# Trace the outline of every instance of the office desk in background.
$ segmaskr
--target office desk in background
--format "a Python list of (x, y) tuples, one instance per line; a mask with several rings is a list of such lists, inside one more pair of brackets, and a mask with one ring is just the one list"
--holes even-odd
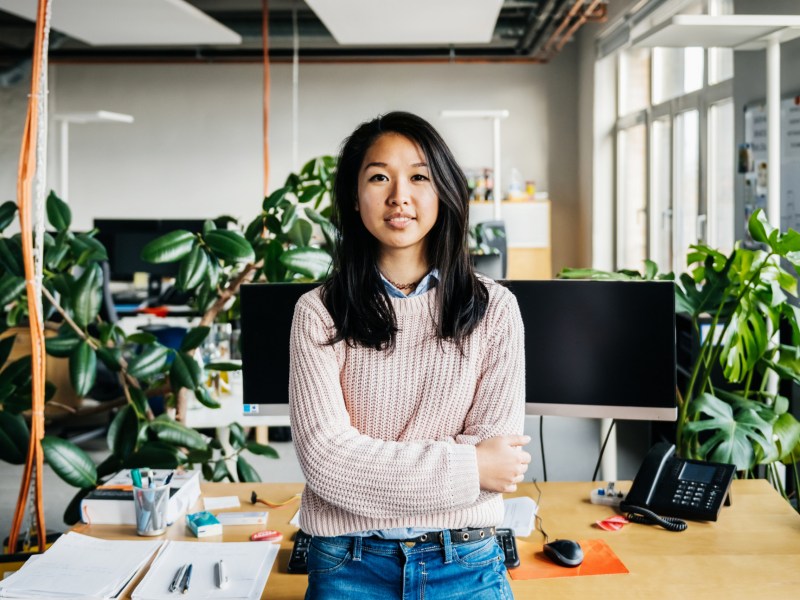
[[(561, 482), (541, 483), (540, 514), (550, 538), (604, 539), (629, 570), (629, 574), (570, 577), (510, 582), (517, 600), (544, 598), (551, 600), (592, 598), (709, 599), (767, 598), (774, 600), (796, 598), (800, 587), (800, 516), (763, 480), (733, 481), (732, 506), (723, 508), (719, 521), (712, 523), (690, 522), (686, 532), (672, 533), (660, 528), (631, 524), (616, 532), (606, 532), (593, 525), (596, 521), (615, 514), (611, 508), (589, 503), (589, 493), (600, 484), (587, 482)], [(280, 530), (285, 536), (262, 598), (266, 600), (301, 600), (307, 585), (305, 576), (287, 574), (286, 569), (292, 546), (291, 536), (297, 528), (287, 524), (300, 504), (295, 501), (283, 509), (271, 509), (267, 528)], [(302, 484), (202, 484), (204, 496), (238, 495), (242, 511), (254, 510), (248, 501), (252, 490), (268, 500), (282, 500), (302, 490)], [(132, 526), (96, 526), (76, 527), (80, 533), (111, 539), (138, 539)], [(226, 527), (222, 541), (245, 541), (252, 532), (264, 528), (257, 526)], [(188, 539), (182, 521), (168, 528), (166, 539)], [(520, 484), (518, 492), (508, 496), (529, 495), (535, 499), (538, 495), (532, 484)], [(542, 535), (535, 530), (527, 540), (541, 547)], [(220, 541), (218, 536), (196, 541)], [(628, 490), (630, 484), (618, 484), (619, 489)]]

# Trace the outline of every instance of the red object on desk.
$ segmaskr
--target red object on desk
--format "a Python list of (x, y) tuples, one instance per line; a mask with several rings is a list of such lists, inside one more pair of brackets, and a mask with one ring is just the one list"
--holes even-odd
[(508, 573), (513, 580), (521, 580), (592, 575), (623, 574), (630, 572), (605, 541), (600, 539), (578, 540), (584, 554), (584, 560), (580, 566), (572, 568), (566, 568), (553, 563), (543, 554), (542, 545), (517, 539), (517, 543), (520, 560), (520, 567), (509, 569)]
[(147, 307), (139, 309), (137, 312), (141, 313), (148, 314), (160, 317), (167, 317), (169, 314), (169, 308), (166, 306), (159, 306), (157, 307)]

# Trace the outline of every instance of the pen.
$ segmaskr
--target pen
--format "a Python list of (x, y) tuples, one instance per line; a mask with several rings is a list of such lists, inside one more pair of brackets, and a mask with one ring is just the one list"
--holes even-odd
[(164, 481), (164, 485), (169, 485), (174, 474), (174, 471), (171, 471), (167, 476)]
[(192, 564), (190, 563), (187, 568), (186, 572), (183, 579), (184, 579), (182, 587), (182, 594), (186, 594), (189, 588), (191, 578), (192, 570)]
[(175, 592), (181, 581), (185, 570), (187, 565), (183, 564), (177, 571), (168, 589), (169, 592)]
[(217, 587), (220, 589), (225, 589), (228, 584), (228, 578), (224, 564), (223, 560), (219, 560), (217, 564)]
[(141, 488), (142, 486), (142, 481), (140, 471), (137, 467), (131, 470), (131, 476), (134, 486)]

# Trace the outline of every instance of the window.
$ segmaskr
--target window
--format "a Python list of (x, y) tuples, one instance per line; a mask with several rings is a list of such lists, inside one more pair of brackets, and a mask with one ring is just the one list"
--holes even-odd
[(683, 272), (686, 267), (686, 259), (690, 245), (697, 242), (702, 233), (698, 231), (699, 203), (699, 122), (697, 109), (679, 113), (675, 119), (674, 144), (675, 218), (674, 231), (675, 241), (674, 256), (672, 268), (676, 272)]
[(733, 103), (730, 99), (709, 106), (708, 127), (708, 162), (709, 166), (708, 189), (708, 243), (723, 252), (728, 253), (733, 250), (735, 221), (734, 198), (734, 159), (733, 155), (734, 135), (732, 124), (734, 118)]
[(647, 256), (646, 151), (646, 128), (642, 123), (621, 131), (618, 136), (618, 153), (621, 158), (618, 162), (617, 193), (618, 205), (617, 256), (618, 268), (640, 270)]
[(658, 266), (661, 272), (672, 270), (672, 189), (671, 174), (672, 170), (671, 141), (671, 119), (667, 116), (653, 121), (651, 128), (650, 176), (650, 237), (649, 256)]

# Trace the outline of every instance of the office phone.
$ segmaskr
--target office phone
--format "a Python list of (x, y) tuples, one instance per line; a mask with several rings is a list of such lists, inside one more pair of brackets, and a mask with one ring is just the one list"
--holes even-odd
[(682, 459), (675, 456), (675, 446), (667, 443), (657, 443), (647, 454), (625, 499), (620, 505), (620, 509), (628, 514), (629, 520), (639, 523), (657, 524), (673, 531), (683, 531), (687, 525), (675, 517), (705, 521), (716, 521), (723, 503), (727, 497), (735, 471), (735, 465)]

